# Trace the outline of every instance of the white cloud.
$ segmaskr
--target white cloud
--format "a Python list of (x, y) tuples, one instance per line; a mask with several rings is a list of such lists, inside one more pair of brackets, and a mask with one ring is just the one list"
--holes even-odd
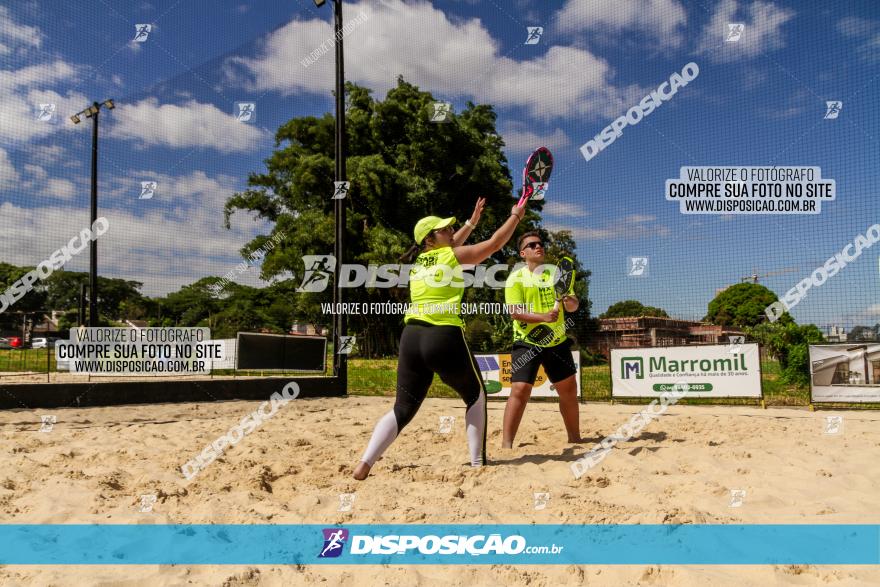
[(44, 168), (40, 166), (33, 164), (28, 163), (24, 165), (24, 170), (30, 177), (29, 181), (45, 181), (48, 179), (48, 175)]
[(0, 90), (6, 90), (34, 86), (38, 84), (47, 86), (62, 82), (68, 82), (74, 78), (77, 72), (75, 67), (61, 60), (57, 60), (50, 62), (28, 66), (15, 70), (0, 70)]
[(530, 130), (526, 123), (516, 122), (509, 125), (501, 134), (505, 144), (505, 150), (509, 153), (529, 153), (541, 146), (546, 146), (553, 152), (560, 151), (572, 144), (571, 140), (562, 129), (556, 128), (551, 134), (539, 133)]
[(865, 310), (865, 316), (880, 316), (880, 304), (874, 304), (870, 306)]
[(848, 38), (859, 40), (861, 43), (856, 49), (857, 54), (863, 59), (867, 61), (876, 61), (880, 60), (880, 21), (860, 18), (856, 17), (844, 17), (837, 24), (837, 31)]
[[(85, 184), (81, 182), (78, 189), (76, 182), (64, 178), (50, 177), (44, 166), (26, 162), (23, 166), (23, 174), (22, 181), (17, 185), (20, 193), (31, 195), (40, 198), (51, 198), (63, 200), (71, 200), (76, 197), (78, 193), (88, 193)], [(56, 164), (53, 169), (58, 170), (59, 168)], [(101, 195), (103, 196), (104, 190), (102, 185)], [(30, 161), (39, 160), (31, 157)], [(84, 182), (86, 177), (81, 178)]]
[(227, 198), (244, 188), (238, 178), (222, 174), (211, 177), (207, 176), (204, 171), (197, 170), (183, 176), (173, 176), (149, 170), (132, 170), (124, 176), (118, 175), (106, 179), (106, 186), (102, 188), (102, 197), (112, 205), (129, 209), (141, 193), (141, 181), (156, 181), (158, 185), (151, 200), (141, 202), (146, 206), (154, 206), (158, 203), (174, 205), (185, 209), (208, 208), (221, 211)]
[(542, 214), (551, 216), (573, 218), (582, 218), (586, 217), (590, 214), (583, 205), (566, 202), (562, 202), (552, 199), (548, 199), (545, 203), (543, 209)]
[[(200, 171), (178, 178), (160, 177), (158, 198), (166, 197), (161, 191), (166, 183), (180, 205), (166, 207), (154, 200), (137, 201), (135, 193), (125, 205), (111, 200), (99, 208), (99, 214), (109, 220), (110, 229), (99, 241), (99, 275), (140, 281), (145, 284), (143, 292), (149, 295), (162, 295), (207, 275), (225, 275), (241, 261), (239, 250), (258, 233), (268, 234), (271, 225), (263, 222), (256, 223), (246, 214), (236, 214), (231, 218), (232, 230), (223, 229), (222, 200), (232, 193), (231, 177), (211, 178)], [(88, 225), (88, 208), (82, 206), (56, 205), (24, 208), (4, 201), (0, 206), (0, 215), (4, 220), (4, 239), (0, 239), (0, 259), (16, 265), (33, 265), (46, 258), (70, 238)], [(65, 269), (74, 271), (87, 271), (88, 253), (74, 258)], [(255, 268), (236, 278), (239, 283), (262, 286)]]
[(656, 223), (656, 216), (634, 214), (627, 216), (620, 220), (609, 222), (600, 227), (574, 226), (565, 223), (545, 222), (547, 228), (554, 231), (568, 230), (576, 240), (596, 240), (625, 239), (634, 240), (648, 238), (654, 236), (666, 236), (671, 233), (669, 228)]
[[(463, 96), (501, 106), (522, 107), (532, 116), (544, 120), (570, 115), (600, 117), (615, 115), (627, 102), (622, 90), (610, 85), (611, 69), (606, 61), (580, 48), (555, 46), (519, 60), (502, 55), (500, 44), (477, 19), (452, 19), (427, 2), (407, 3), (394, 9), (374, 1), (347, 6), (347, 20), (351, 22), (362, 14), (365, 21), (346, 34), (346, 78), (373, 89), (379, 97), (396, 85), (398, 74), (405, 80), (431, 92), (439, 99)], [(328, 94), (334, 86), (334, 64), (331, 28), (325, 19), (293, 21), (268, 35), (257, 57), (235, 57), (227, 60), (225, 70), (228, 83), (242, 86), (254, 93), (276, 91), (286, 95), (312, 93)], [(328, 50), (306, 68), (301, 62), (323, 44)], [(529, 55), (521, 50), (516, 55)]]
[[(795, 16), (795, 12), (787, 8), (782, 8), (771, 2), (757, 0), (741, 8), (736, 0), (721, 0), (701, 36), (696, 52), (707, 56), (710, 61), (721, 63), (752, 59), (764, 53), (784, 47), (785, 43), (782, 27)], [(724, 42), (728, 32), (728, 24), (738, 23), (745, 25), (740, 40), (732, 42)]]
[(152, 146), (163, 146), (175, 148), (210, 148), (224, 153), (252, 151), (271, 138), (268, 133), (250, 124), (240, 122), (231, 114), (220, 110), (214, 105), (191, 100), (181, 105), (162, 104), (155, 98), (148, 98), (132, 105), (124, 104), (117, 106), (117, 113), (112, 117), (111, 137), (134, 141), (135, 147)]
[(11, 47), (22, 48), (40, 48), (42, 44), (43, 35), (39, 29), (35, 27), (14, 23), (7, 7), (0, 5), (0, 22), (3, 22), (3, 26), (0, 26), (0, 46), (2, 49), (1, 54), (7, 54), (13, 51)]
[(659, 43), (660, 47), (678, 47), (682, 40), (682, 29), (687, 21), (687, 15), (683, 6), (677, 0), (569, 0), (556, 14), (552, 27), (562, 35), (573, 36), (588, 32), (611, 36), (624, 32), (638, 31)]
[(18, 185), (19, 179), (19, 175), (15, 168), (10, 161), (7, 153), (4, 149), (0, 148), (0, 190), (11, 189)]
[(836, 27), (839, 32), (845, 36), (858, 38), (865, 37), (877, 32), (880, 25), (877, 21), (856, 17), (844, 17), (837, 23)]
[(66, 200), (73, 199), (77, 192), (75, 186), (71, 181), (64, 179), (53, 178), (48, 180), (46, 195), (57, 198)]
[[(59, 59), (18, 68), (0, 69), (0, 144), (25, 144), (34, 139), (50, 135), (61, 129), (71, 130), (72, 125), (60, 124), (66, 117), (82, 108), (88, 102), (82, 94), (69, 90), (62, 95), (50, 88), (60, 84), (69, 87), (79, 80), (79, 68)], [(33, 63), (39, 52), (32, 50), (41, 48), (43, 35), (38, 28), (13, 22), (8, 9), (0, 6), (0, 43), (5, 49), (2, 53), (8, 53), (15, 49), (29, 51), (27, 61)], [(35, 113), (41, 103), (56, 104), (56, 109), (53, 122), (38, 121)]]
[[(61, 130), (71, 131), (75, 127), (66, 120), (70, 115), (80, 110), (89, 102), (83, 94), (69, 90), (63, 95), (49, 88), (54, 85), (63, 83), (69, 85), (78, 80), (78, 69), (63, 61), (57, 60), (53, 62), (29, 66), (13, 70), (0, 70), (0, 143), (24, 143), (50, 135)], [(39, 104), (56, 104), (53, 122), (40, 121), (36, 119), (36, 112)]]
[(27, 155), (29, 161), (47, 164), (55, 164), (69, 161), (67, 160), (68, 153), (62, 145), (52, 144), (46, 145), (28, 144), (21, 147), (21, 152)]

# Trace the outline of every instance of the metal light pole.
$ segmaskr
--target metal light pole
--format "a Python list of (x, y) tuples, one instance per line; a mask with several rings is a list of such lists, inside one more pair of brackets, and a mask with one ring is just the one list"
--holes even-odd
[(86, 322), (86, 291), (88, 286), (84, 282), (80, 284), (79, 311), (78, 316), (78, 326), (84, 326)]
[[(334, 14), (335, 66), (335, 96), (336, 118), (335, 157), (335, 181), (346, 181), (345, 116), (345, 109), (342, 0), (333, 0)], [(336, 261), (334, 276), (334, 287), (333, 300), (336, 309), (343, 300), (343, 292), (339, 285), (344, 252), (344, 239), (346, 220), (345, 198), (334, 200), (335, 237), (334, 254)], [(333, 327), (334, 347), (334, 376), (340, 378), (343, 387), (347, 389), (347, 354), (338, 353), (340, 337), (346, 335), (347, 329), (346, 313), (340, 312), (335, 315)], [(316, 7), (322, 7), (327, 0), (314, 0)]]
[[(101, 103), (93, 102), (91, 106), (72, 116), (71, 119), (74, 124), (79, 124), (81, 120), (80, 115), (93, 119), (91, 161), (90, 225), (92, 228), (97, 220), (97, 166), (98, 144), (98, 121), (100, 109), (104, 106), (111, 110), (116, 106), (111, 98)], [(96, 327), (98, 323), (98, 315), (97, 300), (98, 296), (97, 273), (97, 239), (92, 238), (90, 244), (89, 306), (88, 322), (90, 327)]]

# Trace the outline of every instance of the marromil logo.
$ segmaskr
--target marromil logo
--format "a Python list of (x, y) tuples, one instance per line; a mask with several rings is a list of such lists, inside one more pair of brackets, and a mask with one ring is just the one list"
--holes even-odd
[(621, 367), (622, 379), (629, 379), (632, 373), (636, 379), (644, 379), (644, 368), (643, 359), (640, 357), (621, 357)]

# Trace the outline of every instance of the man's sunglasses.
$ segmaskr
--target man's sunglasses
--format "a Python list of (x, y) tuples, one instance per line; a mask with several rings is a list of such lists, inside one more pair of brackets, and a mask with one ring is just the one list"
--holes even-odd
[(534, 249), (538, 247), (544, 248), (543, 242), (539, 241), (534, 241), (524, 245), (523, 249)]

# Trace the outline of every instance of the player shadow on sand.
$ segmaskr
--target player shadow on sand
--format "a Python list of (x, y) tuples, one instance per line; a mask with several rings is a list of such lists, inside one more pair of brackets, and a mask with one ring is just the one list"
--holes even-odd
[[(593, 438), (582, 438), (580, 443), (573, 447), (565, 448), (561, 453), (554, 455), (549, 454), (537, 455), (524, 455), (511, 459), (500, 459), (496, 458), (490, 459), (490, 464), (498, 464), (513, 465), (526, 463), (541, 464), (552, 461), (558, 461), (569, 462), (577, 460), (583, 457), (585, 452), (581, 446), (588, 445), (587, 452), (604, 440), (605, 436), (597, 436)], [(661, 446), (642, 446), (627, 448), (625, 444), (637, 441), (650, 441), (656, 443), (661, 443), (667, 440), (668, 436), (666, 432), (646, 432), (642, 431), (639, 435), (618, 444), (616, 448), (627, 451), (630, 455), (635, 456), (643, 450), (654, 452), (660, 450)], [(523, 442), (518, 444), (517, 448), (532, 446), (534, 443)], [(673, 442), (681, 442), (681, 440), (673, 439)]]

